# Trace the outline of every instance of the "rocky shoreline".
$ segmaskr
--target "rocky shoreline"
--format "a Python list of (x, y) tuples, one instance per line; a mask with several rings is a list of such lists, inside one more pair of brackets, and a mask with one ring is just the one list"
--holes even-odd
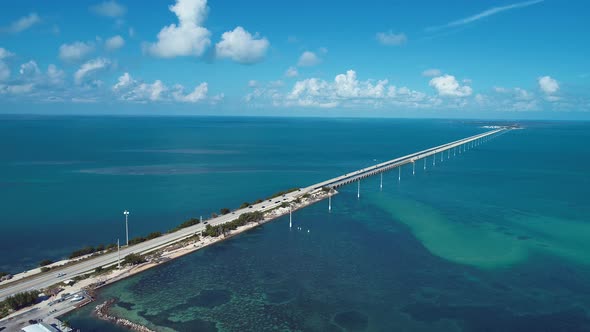
[(129, 329), (133, 331), (142, 332), (156, 332), (147, 327), (130, 321), (126, 319), (120, 318), (114, 316), (109, 313), (111, 307), (116, 303), (116, 299), (110, 299), (101, 304), (97, 305), (95, 309), (95, 313), (98, 318), (104, 320), (111, 322), (113, 324)]

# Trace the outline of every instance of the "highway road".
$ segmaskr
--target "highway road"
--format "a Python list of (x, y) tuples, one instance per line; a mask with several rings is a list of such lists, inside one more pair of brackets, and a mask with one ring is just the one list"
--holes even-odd
[[(334, 188), (356, 181), (362, 178), (374, 175), (391, 169), (462, 145), (474, 141), (502, 133), (507, 129), (497, 129), (445, 144), (391, 160), (366, 168), (333, 178), (287, 194), (281, 197), (277, 197), (242, 209), (207, 220), (210, 225), (218, 225), (237, 219), (242, 213), (257, 211), (263, 212), (278, 207), (284, 202), (290, 202), (312, 191), (326, 186)], [(14, 281), (0, 290), (0, 300), (17, 293), (30, 290), (41, 289), (92, 271), (99, 267), (104, 267), (117, 263), (119, 255), (116, 251), (90, 258), (52, 272), (38, 274), (27, 279)], [(169, 234), (128, 247), (122, 247), (120, 251), (121, 260), (127, 255), (133, 253), (143, 254), (166, 246), (172, 243), (180, 241), (204, 230), (206, 225), (201, 223)]]
[[(5, 288), (0, 289), (0, 300), (17, 293), (37, 289), (41, 289), (86, 273), (94, 271), (97, 267), (103, 267), (117, 263), (119, 255), (117, 251), (97, 256), (55, 271), (37, 274), (36, 276), (6, 284)], [(176, 232), (163, 235), (157, 238), (150, 240), (128, 247), (121, 247), (120, 254), (121, 260), (127, 255), (134, 253), (143, 254), (163, 247), (175, 242), (178, 242), (204, 230), (206, 226), (203, 222), (180, 230)], [(253, 204), (251, 208), (245, 208), (234, 211), (231, 213), (207, 220), (210, 225), (219, 225), (237, 219), (242, 213), (258, 211), (263, 212), (278, 207), (284, 202), (289, 202), (306, 193), (307, 188), (278, 197), (257, 204)], [(66, 275), (58, 277), (57, 275), (62, 273)]]

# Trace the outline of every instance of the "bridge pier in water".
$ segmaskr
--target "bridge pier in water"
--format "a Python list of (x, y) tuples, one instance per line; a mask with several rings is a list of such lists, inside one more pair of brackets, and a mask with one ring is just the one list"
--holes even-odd
[[(472, 149), (487, 141), (508, 131), (511, 128), (503, 128), (491, 131), (437, 146), (432, 148), (427, 149), (402, 157), (393, 159), (373, 166), (367, 167), (352, 173), (317, 184), (319, 186), (326, 186), (330, 188), (336, 188), (340, 186), (350, 184), (357, 181), (357, 198), (360, 199), (360, 181), (364, 178), (379, 174), (380, 178), (379, 185), (379, 190), (383, 192), (383, 181), (384, 173), (398, 167), (398, 183), (401, 183), (401, 173), (403, 165), (412, 162), (412, 175), (416, 175), (416, 162), (423, 158), (423, 170), (426, 171), (428, 158), (432, 156), (432, 167), (436, 166), (437, 156), (440, 152), (440, 162), (444, 162), (444, 153), (447, 152), (447, 159), (451, 159), (451, 148), (452, 150), (452, 156), (456, 157), (458, 149), (459, 154), (465, 153), (467, 150)], [(331, 191), (328, 199), (329, 201), (328, 210), (331, 211)]]

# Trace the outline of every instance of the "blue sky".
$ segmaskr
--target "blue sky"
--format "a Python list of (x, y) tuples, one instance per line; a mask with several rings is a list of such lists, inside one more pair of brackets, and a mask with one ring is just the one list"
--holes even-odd
[(9, 6), (4, 3), (0, 16), (0, 113), (133, 114), (193, 114), (359, 116), (536, 118), (590, 119), (590, 71), (589, 2), (546, 0), (516, 1), (273, 1), (221, 1), (187, 0), (165, 1), (20, 1)]

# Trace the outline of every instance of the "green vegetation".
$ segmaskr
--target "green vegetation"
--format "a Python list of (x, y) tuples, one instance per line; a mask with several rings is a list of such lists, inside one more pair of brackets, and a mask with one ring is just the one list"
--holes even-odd
[(46, 266), (40, 268), (41, 272), (47, 272), (51, 270), (51, 268)]
[(71, 259), (86, 255), (96, 252), (96, 250), (95, 248), (91, 246), (87, 246), (87, 247), (77, 250), (71, 253), (69, 257)]
[(146, 262), (146, 261), (141, 255), (132, 253), (126, 256), (125, 257), (122, 263), (125, 264), (135, 265), (140, 264)]
[(289, 203), (285, 202), (281, 203), (280, 207), (282, 208), (286, 208), (289, 207)]
[(0, 278), (6, 276), (10, 274), (11, 273), (5, 272), (0, 271)]
[(231, 230), (235, 230), (240, 226), (242, 226), (248, 223), (261, 221), (264, 217), (263, 213), (258, 211), (241, 214), (240, 217), (230, 222), (215, 226), (207, 225), (205, 229), (202, 233), (203, 236), (207, 236), (216, 237), (222, 235), (224, 235)]
[(87, 273), (87, 274), (75, 276), (73, 279), (75, 281), (80, 281), (88, 278), (93, 274), (91, 273)]
[(332, 189), (329, 187), (322, 187), (322, 191), (326, 192), (330, 192)]
[(170, 231), (172, 232), (177, 231), (184, 228), (199, 224), (200, 222), (200, 220), (196, 218), (190, 218), (190, 219), (182, 223)]
[(255, 201), (254, 204), (258, 204), (263, 202), (263, 200), (261, 199), (259, 199)]
[(95, 269), (95, 273), (99, 274), (100, 273), (103, 271), (103, 267), (101, 266), (100, 266)]
[(18, 310), (29, 306), (35, 304), (38, 298), (39, 292), (35, 290), (29, 291), (20, 293), (10, 296), (3, 301), (8, 308), (14, 310)]
[(148, 240), (154, 239), (161, 236), (163, 234), (160, 232), (153, 232), (149, 234), (145, 237), (137, 237), (129, 240), (129, 245), (133, 245), (144, 242)]
[(278, 192), (267, 198), (270, 199), (277, 197), (282, 196), (295, 191), (297, 191), (301, 188), (292, 188), (287, 190)]
[(48, 259), (44, 259), (46, 260), (42, 260), (39, 264), (40, 267), (42, 267), (53, 263), (53, 261)]
[(110, 243), (112, 244), (108, 244), (106, 248), (106, 250), (108, 250), (109, 251), (117, 248), (117, 244), (115, 243)]
[(225, 215), (231, 212), (229, 208), (222, 208), (221, 210), (220, 208), (220, 213), (221, 215)]
[(239, 208), (241, 209), (246, 208), (251, 205), (250, 204), (249, 202), (245, 202), (241, 204)]
[(9, 314), (9, 309), (7, 305), (6, 306), (4, 302), (0, 302), (0, 320)]
[(211, 212), (211, 218), (217, 218), (218, 217), (217, 213), (213, 212), (212, 214)]

